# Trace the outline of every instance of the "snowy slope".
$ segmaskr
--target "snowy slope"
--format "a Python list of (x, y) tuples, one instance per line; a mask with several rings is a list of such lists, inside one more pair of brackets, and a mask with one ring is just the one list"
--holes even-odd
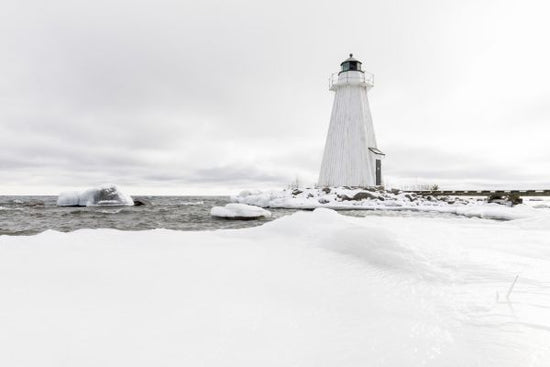
[[(342, 216), (325, 208), (310, 212), (299, 212), (255, 228), (212, 232), (82, 230), (70, 233), (47, 232), (31, 237), (0, 237), (0, 346), (0, 365), (5, 366), (410, 366), (546, 366), (550, 365), (550, 220), (548, 216), (502, 222), (473, 218), (374, 217), (356, 218)], [(513, 279), (519, 274), (518, 279), (507, 298)]]

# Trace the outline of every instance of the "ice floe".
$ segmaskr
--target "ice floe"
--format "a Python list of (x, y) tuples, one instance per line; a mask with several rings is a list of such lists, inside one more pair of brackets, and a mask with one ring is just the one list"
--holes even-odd
[(230, 203), (223, 207), (217, 206), (212, 208), (210, 214), (214, 217), (232, 219), (250, 219), (267, 218), (271, 217), (271, 212), (260, 207), (251, 205), (234, 203)]

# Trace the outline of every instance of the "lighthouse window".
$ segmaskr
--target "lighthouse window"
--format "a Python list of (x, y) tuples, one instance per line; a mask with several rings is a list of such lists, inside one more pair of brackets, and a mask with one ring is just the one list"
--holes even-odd
[(347, 62), (343, 64), (342, 67), (342, 71), (346, 71), (350, 70), (350, 64), (351, 63)]

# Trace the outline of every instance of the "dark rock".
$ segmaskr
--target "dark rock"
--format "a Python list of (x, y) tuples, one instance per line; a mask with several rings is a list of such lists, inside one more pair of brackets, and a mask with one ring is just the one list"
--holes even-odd
[(492, 203), (496, 201), (497, 200), (502, 200), (505, 198), (501, 195), (492, 193), (487, 199), (487, 202), (490, 203)]
[(330, 202), (330, 201), (324, 198), (321, 198), (317, 201), (321, 204), (326, 204)]
[(315, 196), (311, 193), (310, 192), (307, 196), (307, 198), (311, 198)]
[(398, 189), (391, 189), (390, 191), (391, 193), (396, 195), (400, 193), (401, 191)]
[(374, 199), (385, 200), (380, 196), (376, 195), (366, 191), (362, 191), (357, 193), (352, 197), (350, 197), (346, 195), (337, 195), (337, 198), (341, 201), (359, 201), (367, 199)]
[(295, 196), (300, 194), (304, 191), (298, 189), (294, 189), (292, 192), (292, 195)]
[(378, 196), (366, 191), (361, 191), (354, 195), (352, 199), (350, 200), (361, 201), (359, 200), (370, 199), (374, 199), (378, 198)]
[(134, 204), (134, 206), (148, 206), (153, 204), (148, 200), (143, 198), (133, 198)]
[(328, 187), (324, 187), (322, 190), (324, 193), (329, 194), (331, 191), (332, 190)]
[(487, 198), (487, 202), (490, 203), (495, 203), (503, 205), (510, 205), (512, 206), (523, 203), (523, 200), (518, 194), (514, 193), (510, 193), (505, 195), (496, 194), (492, 194)]
[(506, 200), (510, 202), (513, 205), (521, 204), (523, 203), (523, 199), (517, 194), (515, 193), (511, 193), (506, 196)]
[(342, 195), (338, 194), (337, 196), (337, 200), (340, 201), (349, 201), (353, 199), (351, 198), (346, 195)]

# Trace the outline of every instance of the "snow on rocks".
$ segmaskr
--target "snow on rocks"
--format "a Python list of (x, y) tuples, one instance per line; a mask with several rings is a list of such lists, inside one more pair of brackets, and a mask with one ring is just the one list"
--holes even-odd
[(69, 206), (73, 207), (78, 206), (84, 207), (93, 206), (134, 206), (134, 201), (130, 196), (122, 193), (116, 185), (108, 184), (97, 188), (93, 188), (78, 192), (77, 191), (65, 192), (59, 194), (57, 201), (57, 206)]
[(286, 189), (279, 191), (244, 191), (237, 195), (231, 197), (232, 202), (259, 206), (265, 208), (312, 209), (321, 207), (340, 210), (405, 210), (448, 213), (471, 217), (494, 219), (509, 220), (536, 216), (541, 213), (535, 208), (520, 204), (513, 207), (494, 203), (488, 203), (483, 199), (475, 199), (459, 197), (442, 196), (438, 197), (429, 195), (424, 196), (397, 190), (387, 190), (376, 188), (327, 187), (323, 188)]
[(221, 218), (243, 220), (252, 219), (267, 218), (271, 217), (271, 212), (260, 207), (244, 204), (235, 203), (231, 203), (222, 207), (216, 206), (211, 209), (211, 216)]

